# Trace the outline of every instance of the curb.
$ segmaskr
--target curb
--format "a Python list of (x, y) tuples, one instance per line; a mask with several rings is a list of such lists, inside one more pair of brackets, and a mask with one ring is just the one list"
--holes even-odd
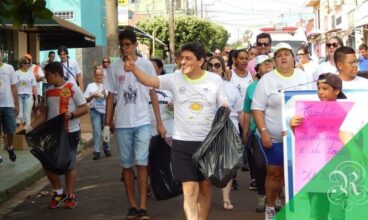
[[(0, 205), (9, 200), (16, 194), (31, 185), (39, 180), (43, 177), (45, 176), (44, 172), (40, 163), (37, 163), (30, 167), (26, 171), (15, 174), (13, 178), (17, 179), (17, 182), (9, 187), (2, 191), (0, 191)], [(92, 138), (87, 139), (89, 140), (83, 140), (81, 137), (81, 142), (80, 142), (78, 147), (77, 154), (79, 154), (84, 150), (88, 149), (92, 144)]]

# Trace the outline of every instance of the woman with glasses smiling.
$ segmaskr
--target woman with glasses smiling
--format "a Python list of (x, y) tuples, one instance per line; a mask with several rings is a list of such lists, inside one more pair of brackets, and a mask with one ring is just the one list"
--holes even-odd
[[(17, 77), (18, 83), (17, 83), (19, 102), (19, 111), (18, 120), (22, 125), (26, 127), (30, 125), (31, 121), (31, 116), (33, 105), (38, 106), (37, 89), (37, 84), (35, 76), (30, 68), (31, 64), (31, 60), (24, 56), (21, 56), (19, 63), (19, 68), (15, 73)], [(35, 95), (35, 102), (33, 99), (33, 95)]]
[(334, 54), (336, 50), (337, 49), (342, 46), (344, 46), (343, 43), (343, 42), (339, 37), (335, 36), (330, 38), (329, 38), (326, 44), (326, 51), (327, 55), (326, 57), (326, 61), (322, 63), (318, 66), (317, 71), (313, 74), (313, 78), (316, 82), (318, 79), (319, 75), (330, 72), (331, 73), (338, 74), (338, 71), (335, 64), (334, 59)]
[[(235, 85), (226, 80), (225, 74), (226, 72), (225, 62), (221, 56), (212, 56), (208, 61), (207, 68), (208, 66), (208, 71), (215, 73), (221, 76), (224, 80), (223, 86), (225, 90), (227, 97), (229, 106), (231, 109), (230, 118), (238, 132), (240, 131), (238, 126), (242, 111), (242, 107), (243, 101), (238, 90)], [(225, 188), (222, 189), (223, 199), (223, 206), (224, 210), (233, 210), (234, 208), (231, 202), (230, 197), (230, 193), (233, 180), (232, 178), (228, 183)]]

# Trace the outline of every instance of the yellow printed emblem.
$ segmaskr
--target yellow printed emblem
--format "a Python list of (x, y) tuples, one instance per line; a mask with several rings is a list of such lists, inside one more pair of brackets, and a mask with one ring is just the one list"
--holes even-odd
[(190, 107), (193, 111), (201, 111), (202, 109), (202, 105), (199, 103), (192, 103)]
[(25, 88), (27, 87), (27, 82), (25, 81), (21, 81), (20, 83), (20, 87)]
[(70, 89), (66, 88), (65, 88), (61, 90), (60, 96), (64, 98), (70, 97), (71, 96), (71, 92)]

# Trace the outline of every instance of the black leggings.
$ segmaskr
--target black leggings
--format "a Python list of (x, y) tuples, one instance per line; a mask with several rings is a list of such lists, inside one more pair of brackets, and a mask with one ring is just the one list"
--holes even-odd
[(259, 139), (252, 131), (248, 136), (247, 142), (245, 146), (246, 149), (247, 147), (247, 152), (248, 156), (247, 156), (250, 167), (251, 175), (252, 179), (253, 177), (255, 178), (258, 194), (263, 195), (265, 195), (265, 181), (267, 172), (266, 169), (266, 160), (265, 155), (258, 139)]

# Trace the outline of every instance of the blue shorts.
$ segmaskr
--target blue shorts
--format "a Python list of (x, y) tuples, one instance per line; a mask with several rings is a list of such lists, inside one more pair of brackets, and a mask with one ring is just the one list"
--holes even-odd
[(119, 152), (120, 158), (120, 165), (124, 168), (130, 168), (136, 165), (147, 166), (148, 162), (149, 145), (151, 137), (151, 125), (147, 124), (149, 125), (144, 125), (132, 128), (119, 128), (115, 129), (115, 136)]
[(0, 134), (2, 130), (5, 134), (15, 134), (16, 126), (16, 122), (15, 109), (12, 107), (0, 107)]
[(260, 146), (262, 146), (262, 148), (265, 154), (266, 158), (267, 162), (266, 160), (267, 165), (272, 165), (283, 166), (283, 143), (272, 143), (272, 147), (271, 148), (267, 148), (263, 146), (260, 139), (258, 139)]

